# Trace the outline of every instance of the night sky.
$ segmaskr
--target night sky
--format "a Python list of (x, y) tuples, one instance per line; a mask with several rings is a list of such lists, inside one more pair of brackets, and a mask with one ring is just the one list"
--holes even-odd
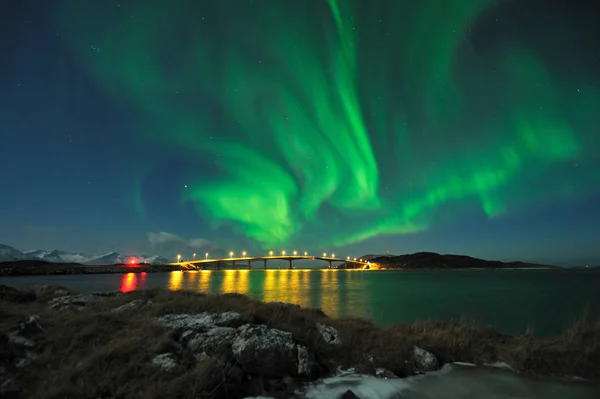
[(24, 250), (42, 248), (98, 253), (108, 251), (159, 254), (173, 258), (176, 253), (241, 250), (260, 255), (272, 248), (359, 256), (367, 253), (428, 251), (465, 254), (492, 259), (568, 263), (600, 262), (600, 11), (594, 1), (514, 0), (345, 0), (151, 0), (53, 1), (2, 1), (0, 16), (0, 164), (2, 172), (0, 203), (0, 242)]

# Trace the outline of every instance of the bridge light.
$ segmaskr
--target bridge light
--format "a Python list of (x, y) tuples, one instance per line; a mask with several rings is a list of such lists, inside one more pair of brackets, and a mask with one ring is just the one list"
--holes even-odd
[(297, 251), (295, 249), (293, 252), (294, 257), (295, 256), (297, 255)]
[(309, 254), (306, 252), (304, 252), (304, 256), (307, 256)]
[(234, 253), (232, 250), (230, 253), (230, 258), (233, 258), (234, 254)]
[(273, 256), (274, 252), (272, 249), (270, 252), (269, 250), (269, 255), (272, 256)]
[(209, 252), (205, 253), (205, 259), (208, 259), (209, 253), (207, 253)]
[(325, 253), (323, 253), (323, 257), (327, 257), (327, 254)]
[(363, 259), (360, 259), (360, 262), (363, 262)]
[(286, 255), (286, 251), (284, 250), (280, 253), (282, 253), (282, 255)]
[(331, 257), (334, 258), (335, 258), (335, 254), (331, 254)]
[(193, 253), (193, 258), (195, 261), (196, 254), (197, 253)]
[(178, 263), (180, 263), (181, 257), (181, 255), (179, 254), (177, 255)]
[(242, 257), (246, 257), (246, 251), (243, 251), (242, 253)]
[(350, 256), (347, 256), (347, 260), (350, 260)]
[(353, 258), (353, 259), (355, 262), (357, 258)]

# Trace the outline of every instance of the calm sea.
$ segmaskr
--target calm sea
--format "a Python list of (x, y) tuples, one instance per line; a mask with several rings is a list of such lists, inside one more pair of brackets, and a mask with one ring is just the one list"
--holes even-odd
[(586, 312), (594, 319), (600, 317), (600, 271), (537, 270), (453, 271), (355, 271), (333, 270), (296, 270), (251, 270), (178, 272), (150, 274), (142, 273), (91, 275), (16, 277), (0, 278), (0, 284), (25, 287), (35, 284), (50, 284), (63, 286), (76, 291), (128, 291), (152, 288), (166, 288), (172, 290), (191, 290), (199, 292), (240, 293), (265, 301), (278, 301), (294, 303), (306, 307), (320, 308), (330, 316), (360, 316), (368, 318), (382, 326), (388, 326), (397, 322), (409, 323), (426, 320), (466, 319), (489, 325), (504, 333), (517, 334), (531, 326), (539, 336), (555, 335), (571, 325)]

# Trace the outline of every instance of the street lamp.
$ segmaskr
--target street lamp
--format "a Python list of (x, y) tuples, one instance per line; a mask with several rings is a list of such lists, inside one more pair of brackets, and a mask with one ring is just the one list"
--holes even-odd
[(294, 257), (295, 256), (297, 255), (297, 251), (295, 249), (293, 252)]
[(356, 261), (356, 258), (352, 259), (355, 261)]
[(269, 256), (273, 256), (274, 252), (275, 251), (271, 250), (269, 252)]
[(181, 255), (179, 254), (177, 255), (178, 263), (180, 263), (181, 257)]
[(306, 252), (304, 252), (304, 256), (307, 256), (308, 253)]
[(196, 254), (197, 253), (193, 253), (193, 260), (195, 260)]
[(209, 253), (205, 253), (205, 259), (208, 259)]
[(234, 254), (234, 253), (232, 250), (230, 253), (230, 258), (233, 258)]
[(286, 251), (284, 249), (282, 252), (282, 255), (286, 255)]
[(347, 260), (350, 260), (350, 256), (347, 256)]
[(243, 251), (242, 253), (242, 257), (246, 257), (246, 251)]
[(332, 254), (331, 257), (334, 258), (335, 258), (335, 254)]
[(323, 253), (323, 257), (327, 257), (327, 254), (325, 253)]

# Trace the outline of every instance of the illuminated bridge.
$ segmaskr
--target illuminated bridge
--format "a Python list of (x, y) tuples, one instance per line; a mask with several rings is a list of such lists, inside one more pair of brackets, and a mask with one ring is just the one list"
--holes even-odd
[(284, 250), (281, 255), (275, 255), (272, 250), (268, 256), (246, 256), (245, 252), (239, 257), (235, 257), (233, 253), (230, 253), (230, 257), (224, 258), (210, 259), (207, 253), (205, 259), (180, 260), (182, 256), (178, 255), (178, 262), (170, 263), (170, 265), (187, 267), (191, 269), (206, 269), (210, 267), (220, 270), (222, 266), (235, 268), (239, 265), (248, 269), (252, 269), (252, 262), (262, 262), (263, 269), (267, 269), (267, 262), (270, 260), (288, 260), (288, 270), (293, 268), (292, 262), (296, 260), (319, 260), (327, 262), (327, 269), (339, 268), (333, 265), (340, 262), (344, 264), (342, 268), (347, 269), (365, 268), (369, 267), (373, 264), (365, 259), (359, 259), (347, 257), (346, 259), (336, 257), (335, 254), (318, 256), (311, 256), (306, 253), (303, 255), (297, 255), (296, 251), (291, 255), (286, 255)]

